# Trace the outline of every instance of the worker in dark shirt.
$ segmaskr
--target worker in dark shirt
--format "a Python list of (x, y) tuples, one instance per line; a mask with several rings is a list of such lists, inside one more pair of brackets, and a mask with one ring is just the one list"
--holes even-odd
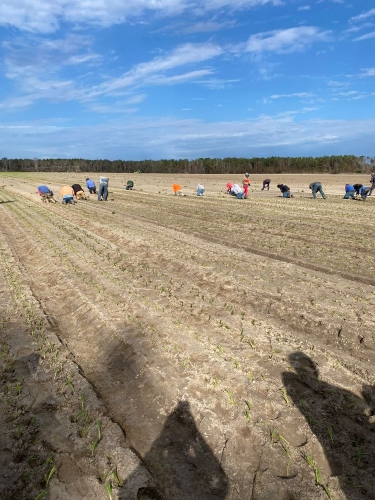
[(74, 184), (71, 186), (74, 192), (76, 199), (86, 199), (85, 194), (81, 185), (77, 184)]
[(353, 186), (355, 191), (355, 195), (359, 196), (360, 192), (359, 194), (360, 189), (364, 186), (361, 184), (354, 184)]
[(283, 198), (291, 198), (292, 194), (291, 196), (290, 188), (286, 185), (282, 184), (277, 184), (277, 186), (280, 190), (282, 194)]
[(269, 189), (271, 180), (270, 179), (266, 179), (264, 180), (263, 181), (263, 188), (262, 186), (261, 190), (265, 190), (266, 187), (268, 191)]
[(321, 183), (316, 181), (317, 182), (312, 182), (309, 186), (309, 187), (312, 191), (313, 198), (315, 199), (317, 198), (316, 193), (319, 192), (324, 200), (326, 197), (324, 191), (323, 193), (322, 185)]

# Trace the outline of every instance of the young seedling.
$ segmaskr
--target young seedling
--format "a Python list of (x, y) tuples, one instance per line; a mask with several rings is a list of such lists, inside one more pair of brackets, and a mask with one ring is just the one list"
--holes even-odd
[(53, 466), (47, 476), (47, 473), (44, 477), (46, 485), (46, 488), (48, 488), (48, 486), (56, 470), (56, 466)]
[(247, 407), (247, 408), (244, 412), (245, 417), (249, 422), (251, 419), (251, 412), (252, 406), (250, 402), (246, 400), (245, 399), (245, 403)]
[(306, 404), (303, 400), (301, 400), (299, 401), (299, 405), (304, 411), (308, 411), (308, 408)]
[(73, 383), (72, 384), (72, 379), (74, 375), (74, 373), (71, 373), (67, 378), (66, 382), (63, 385), (63, 390), (67, 385), (71, 389), (73, 394), (75, 393), (75, 389)]
[(106, 484), (106, 489), (109, 500), (112, 500), (113, 499), (112, 494), (112, 486), (110, 481), (109, 480)]
[(119, 488), (120, 487), (122, 486), (122, 483), (119, 478), (117, 470), (117, 466), (116, 468), (112, 470), (112, 475), (113, 473), (114, 480)]
[(40, 492), (35, 499), (36, 500), (40, 500), (44, 498), (47, 494), (47, 492), (48, 491), (44, 490)]
[(92, 442), (91, 447), (92, 455), (94, 455), (95, 451), (95, 450), (101, 439), (101, 421), (99, 420), (96, 425), (97, 425), (97, 435), (96, 439)]
[(348, 395), (344, 395), (345, 403), (345, 408), (347, 409), (351, 409), (355, 406), (355, 402), (351, 400), (350, 396)]
[(21, 394), (22, 390), (21, 381), (22, 383), (22, 377), (20, 377), (17, 382), (16, 385), (16, 389), (18, 397)]
[(304, 457), (309, 466), (313, 469), (314, 473), (315, 481), (316, 484), (321, 486), (324, 490), (327, 496), (330, 500), (332, 499), (332, 496), (330, 491), (327, 485), (323, 483), (321, 472), (320, 468), (316, 465), (313, 459), (312, 455), (305, 455)]
[(235, 399), (233, 395), (232, 391), (231, 391), (228, 389), (226, 389), (226, 391), (228, 395), (230, 401), (232, 405), (235, 405), (236, 403)]
[(289, 399), (287, 395), (286, 389), (285, 388), (281, 388), (281, 391), (283, 398), (287, 405), (289, 405)]
[(333, 444), (334, 439), (333, 441), (333, 430), (332, 426), (329, 426), (328, 429), (328, 433), (331, 441)]
[(356, 461), (358, 467), (360, 467), (363, 459), (366, 455), (363, 450), (361, 446), (356, 441), (355, 445)]

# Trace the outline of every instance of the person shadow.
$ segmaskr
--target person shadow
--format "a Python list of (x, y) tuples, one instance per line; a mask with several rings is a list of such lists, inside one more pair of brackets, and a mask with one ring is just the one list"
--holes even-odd
[(303, 352), (294, 352), (288, 357), (296, 373), (285, 372), (281, 375), (288, 395), (299, 409), (323, 448), (329, 467), (328, 476), (337, 477), (341, 490), (348, 500), (362, 500), (375, 499), (375, 394), (374, 387), (367, 385), (363, 385), (361, 396), (343, 388), (326, 382), (321, 379), (316, 365), (312, 359)]
[[(188, 401), (179, 401), (174, 409), (167, 418), (160, 434), (142, 460), (142, 464), (126, 480), (119, 493), (119, 498), (123, 500), (163, 500), (167, 499), (182, 500), (224, 500), (228, 492), (228, 482), (227, 477), (220, 463), (199, 431), (192, 415)], [(152, 479), (145, 477), (144, 468), (151, 474)]]

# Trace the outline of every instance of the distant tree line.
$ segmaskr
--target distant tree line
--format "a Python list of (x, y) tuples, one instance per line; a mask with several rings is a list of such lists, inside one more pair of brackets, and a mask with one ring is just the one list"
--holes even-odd
[(200, 174), (241, 174), (245, 172), (257, 174), (304, 173), (367, 173), (375, 167), (375, 158), (364, 156), (344, 155), (346, 156), (300, 157), (238, 158), (234, 157), (222, 158), (200, 158), (193, 160), (181, 159), (177, 160), (169, 159), (135, 161), (119, 160), (109, 160), (103, 159), (91, 160), (75, 158), (71, 159), (13, 159), (1, 158), (0, 163), (0, 171), (25, 171), (96, 172), (107, 172), (130, 173), (138, 171), (143, 173)]

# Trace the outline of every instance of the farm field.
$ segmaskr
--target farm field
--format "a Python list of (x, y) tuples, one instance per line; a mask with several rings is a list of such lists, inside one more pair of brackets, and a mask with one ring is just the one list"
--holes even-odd
[[(187, 500), (324, 500), (362, 500), (375, 498), (375, 319), (375, 195), (365, 202), (342, 199), (345, 182), (368, 183), (368, 175), (271, 175), (271, 191), (260, 191), (264, 175), (251, 175), (250, 198), (241, 201), (224, 194), (226, 181), (241, 181), (243, 176), (213, 175), (110, 174), (108, 202), (98, 202), (95, 195), (72, 206), (63, 206), (58, 195), (63, 184), (85, 183), (86, 173), (6, 173), (0, 173), (0, 228), (1, 240), (0, 347), (2, 428), (6, 431), (0, 441), (0, 464), (7, 470), (0, 480), (0, 498), (34, 498), (43, 490), (49, 499), (101, 498)], [(56, 193), (57, 204), (43, 204), (35, 189), (45, 183)], [(328, 199), (312, 199), (309, 182), (320, 180)], [(295, 197), (282, 199), (276, 183), (288, 183)], [(187, 197), (173, 196), (171, 184), (180, 182)], [(205, 196), (197, 199), (194, 188), (199, 181), (206, 186)], [(124, 191), (127, 179), (135, 181), (135, 191)], [(99, 174), (90, 174), (97, 183)]]

